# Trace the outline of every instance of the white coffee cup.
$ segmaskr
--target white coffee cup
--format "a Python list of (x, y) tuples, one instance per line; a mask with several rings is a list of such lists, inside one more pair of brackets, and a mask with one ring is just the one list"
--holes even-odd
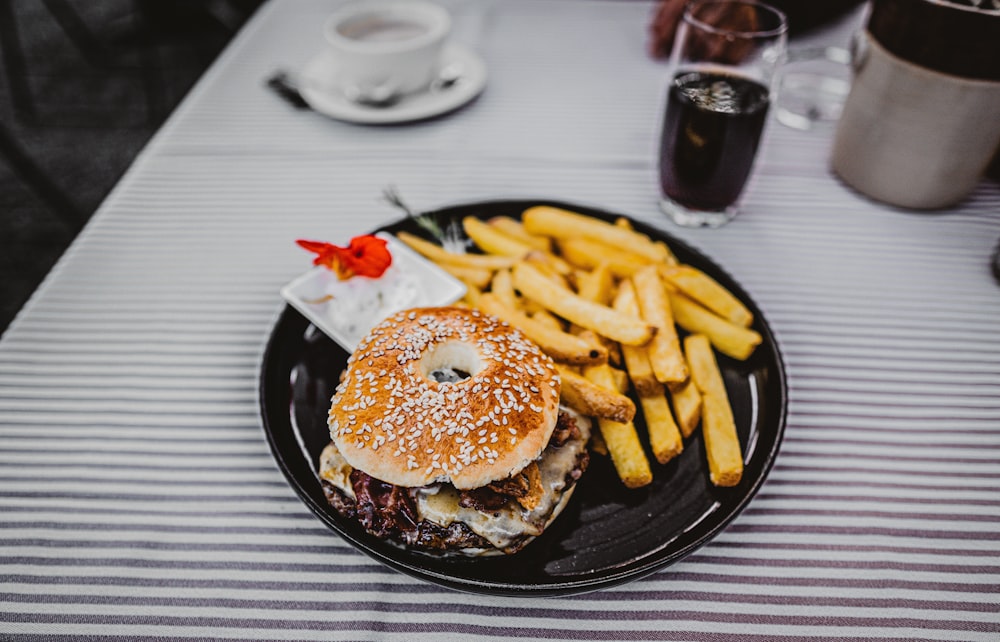
[(334, 61), (332, 83), (350, 97), (378, 100), (421, 90), (429, 85), (436, 70), (443, 46), (451, 28), (451, 20), (447, 10), (437, 5), (416, 0), (400, 1), (364, 0), (346, 4), (333, 13), (324, 26), (325, 40)]

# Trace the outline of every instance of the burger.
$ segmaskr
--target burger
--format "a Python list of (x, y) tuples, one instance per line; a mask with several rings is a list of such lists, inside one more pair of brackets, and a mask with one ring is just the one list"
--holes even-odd
[(371, 330), (351, 355), (331, 402), (328, 421), (331, 441), (321, 454), (319, 475), (329, 504), (343, 517), (358, 521), (369, 534), (416, 550), (442, 554), (490, 555), (515, 553), (544, 531), (565, 506), (588, 461), (589, 419), (560, 406), (560, 377), (550, 358), (517, 330), (494, 317), (464, 307), (406, 309), (389, 317)]

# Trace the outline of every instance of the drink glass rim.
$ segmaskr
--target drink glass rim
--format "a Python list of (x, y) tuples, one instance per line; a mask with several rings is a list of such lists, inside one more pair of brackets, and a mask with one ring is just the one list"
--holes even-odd
[[(689, 25), (716, 35), (729, 35), (740, 38), (751, 39), (768, 38), (782, 35), (788, 31), (787, 17), (783, 12), (773, 6), (757, 0), (695, 0), (687, 5), (683, 14), (683, 21)], [(744, 31), (722, 28), (695, 17), (695, 11), (707, 5), (743, 5), (755, 7), (773, 14), (778, 19), (778, 26), (772, 29), (748, 31)]]

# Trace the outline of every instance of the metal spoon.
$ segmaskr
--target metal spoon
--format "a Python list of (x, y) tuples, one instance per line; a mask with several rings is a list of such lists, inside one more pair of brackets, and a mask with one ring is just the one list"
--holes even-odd
[(378, 108), (385, 108), (393, 106), (402, 98), (403, 94), (394, 87), (386, 84), (378, 85), (363, 85), (353, 84), (343, 88), (342, 93), (349, 101), (362, 106)]
[(462, 78), (464, 70), (460, 62), (453, 62), (446, 65), (439, 70), (436, 76), (432, 81), (430, 87), (430, 91), (434, 92), (446, 90), (458, 83)]

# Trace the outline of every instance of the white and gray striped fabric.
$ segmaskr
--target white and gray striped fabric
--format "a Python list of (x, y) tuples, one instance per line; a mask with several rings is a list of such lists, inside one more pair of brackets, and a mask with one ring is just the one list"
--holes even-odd
[[(459, 38), (484, 55), (490, 75), (486, 92), (471, 106), (438, 121), (384, 128), (350, 125), (292, 109), (264, 88), (263, 79), (277, 67), (299, 68), (322, 47), (318, 28), (334, 1), (276, 0), (262, 8), (138, 159), (0, 342), (0, 640), (455, 640), (488, 639), (745, 640), (840, 639), (997, 641), (1000, 637), (1000, 290), (987, 265), (1000, 236), (1000, 188), (985, 181), (959, 208), (935, 214), (907, 213), (871, 203), (843, 186), (827, 170), (830, 128), (800, 133), (772, 123), (740, 217), (725, 228), (709, 231), (672, 228), (657, 211), (655, 157), (667, 69), (644, 54), (651, 5), (643, 2), (522, 0), (451, 2)], [(309, 257), (292, 243), (299, 236), (341, 240), (398, 217), (379, 197), (389, 184), (420, 209), (496, 198), (546, 198), (604, 207), (668, 230), (698, 247), (734, 274), (760, 305), (777, 335), (788, 368), (789, 410), (785, 444), (761, 493), (721, 536), (680, 563), (625, 586), (576, 597), (526, 600), (459, 594), (388, 570), (344, 543), (304, 509), (271, 458), (254, 399), (261, 351), (280, 307), (278, 288), (308, 268)], [(800, 45), (845, 42), (856, 16)]]

